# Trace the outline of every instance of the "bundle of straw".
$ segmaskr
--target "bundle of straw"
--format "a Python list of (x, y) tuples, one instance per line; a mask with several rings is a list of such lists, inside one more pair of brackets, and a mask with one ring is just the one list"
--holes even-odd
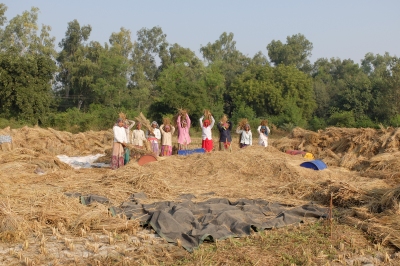
[(172, 124), (171, 123), (170, 118), (168, 117), (164, 117), (163, 120), (163, 124), (164, 126)]
[(248, 120), (247, 118), (243, 118), (239, 121), (238, 126), (239, 128), (243, 130), (244, 129), (246, 124), (248, 124)]
[(178, 109), (178, 113), (173, 117), (173, 122), (175, 127), (178, 127), (177, 122), (179, 116), (182, 123), (185, 119), (186, 121), (186, 116), (188, 113), (188, 111), (184, 109)]
[(212, 119), (211, 120), (212, 115), (210, 111), (211, 110), (205, 109), (204, 112), (204, 120), (208, 120), (211, 121)]
[(269, 120), (265, 119), (263, 120), (262, 120), (260, 125), (263, 126), (268, 126), (268, 121)]
[(139, 114), (140, 115), (134, 118), (146, 128), (150, 131), (153, 132), (153, 129), (150, 122), (142, 113), (142, 112)]
[(121, 112), (120, 114), (119, 112), (119, 118), (121, 118), (124, 122), (126, 119), (126, 114)]
[(152, 154), (151, 150), (150, 152), (150, 147), (147, 147), (147, 142), (148, 144), (147, 140), (144, 144), (145, 145), (145, 149), (141, 149), (131, 144), (127, 144), (126, 146), (130, 149), (131, 153), (136, 154), (144, 155), (148, 154)]
[(220, 121), (223, 125), (224, 124), (228, 121), (228, 119), (227, 115), (224, 114), (221, 119)]

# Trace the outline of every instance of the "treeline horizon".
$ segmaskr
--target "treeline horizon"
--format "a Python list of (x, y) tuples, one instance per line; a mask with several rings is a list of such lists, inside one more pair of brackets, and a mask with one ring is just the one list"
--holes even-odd
[(359, 65), (350, 59), (330, 58), (319, 58), (313, 63), (309, 62), (314, 44), (300, 33), (287, 37), (285, 41), (273, 40), (266, 46), (267, 56), (260, 51), (251, 58), (237, 50), (233, 33), (223, 32), (218, 39), (200, 48), (201, 59), (193, 51), (176, 43), (170, 44), (161, 27), (143, 28), (136, 33), (136, 39), (132, 38), (131, 32), (124, 28), (110, 34), (109, 42), (102, 44), (97, 41), (88, 41), (92, 29), (90, 25), (82, 25), (76, 20), (69, 22), (63, 39), (57, 45), (50, 33), (50, 26), (43, 25), (40, 29), (37, 23), (39, 8), (33, 8), (7, 21), (5, 4), (0, 4), (0, 128), (8, 126), (36, 125), (74, 132), (109, 129), (113, 125), (120, 112), (126, 113), (131, 120), (141, 112), (149, 119), (161, 122), (164, 117), (172, 118), (180, 108), (187, 109), (195, 126), (204, 109), (210, 109), (217, 121), (226, 113), (236, 125), (241, 118), (247, 118), (254, 126), (262, 119), (266, 119), (276, 127), (289, 130), (297, 126), (312, 130), (322, 129), (328, 126), (349, 127), (361, 127), (398, 126), (400, 122), (400, 67), (399, 58), (388, 53), (380, 54), (367, 53)]

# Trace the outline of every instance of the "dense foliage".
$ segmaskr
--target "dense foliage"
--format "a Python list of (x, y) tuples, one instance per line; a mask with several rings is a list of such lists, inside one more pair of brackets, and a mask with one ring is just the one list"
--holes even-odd
[(177, 44), (168, 43), (167, 36), (160, 27), (144, 28), (138, 31), (134, 41), (130, 31), (124, 28), (110, 34), (109, 42), (104, 44), (89, 40), (92, 29), (91, 25), (82, 25), (76, 20), (69, 22), (64, 37), (58, 44), (59, 50), (55, 49), (55, 38), (50, 35), (51, 27), (43, 25), (40, 30), (37, 24), (39, 10), (35, 7), (8, 21), (5, 16), (7, 7), (0, 3), (0, 126), (36, 125), (49, 126), (63, 130), (78, 131), (109, 128), (120, 111), (125, 112), (131, 118), (142, 112), (151, 119), (161, 120), (165, 116), (172, 117), (180, 107), (189, 110), (195, 124), (204, 109), (210, 109), (218, 119), (225, 113), (236, 122), (241, 118), (248, 118), (251, 122), (266, 118), (279, 127), (288, 128), (299, 126), (315, 130), (328, 126), (361, 127), (376, 127), (380, 124), (398, 126), (400, 122), (400, 64), (398, 58), (387, 53), (383, 55), (368, 53), (359, 65), (350, 59), (328, 58), (317, 59), (314, 63), (310, 62), (313, 45), (302, 33), (288, 36), (285, 43), (279, 40), (273, 40), (268, 44), (259, 44), (267, 48), (267, 56), (260, 51), (251, 58), (237, 50), (233, 33), (222, 33), (219, 39), (200, 48), (203, 59), (198, 58), (194, 52)]

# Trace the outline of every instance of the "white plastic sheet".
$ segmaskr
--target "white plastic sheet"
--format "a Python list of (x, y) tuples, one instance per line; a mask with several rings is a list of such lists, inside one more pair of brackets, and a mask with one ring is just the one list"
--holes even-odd
[(70, 157), (66, 155), (57, 155), (58, 159), (63, 162), (71, 166), (76, 169), (83, 168), (94, 168), (92, 167), (98, 168), (103, 167), (107, 167), (108, 165), (104, 163), (94, 163), (97, 159), (105, 155), (103, 154), (95, 154), (97, 155), (79, 156)]

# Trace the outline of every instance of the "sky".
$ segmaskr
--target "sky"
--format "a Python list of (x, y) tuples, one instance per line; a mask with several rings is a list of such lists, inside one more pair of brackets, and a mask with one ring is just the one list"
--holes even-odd
[(195, 52), (202, 59), (199, 48), (216, 41), (223, 32), (233, 33), (237, 50), (250, 57), (260, 51), (265, 55), (269, 55), (266, 46), (273, 40), (279, 40), (285, 43), (288, 36), (301, 33), (313, 44), (311, 63), (320, 58), (331, 58), (350, 59), (359, 64), (367, 52), (383, 55), (386, 51), (393, 56), (400, 56), (400, 0), (338, 0), (332, 1), (310, 0), (250, 0), (246, 1), (230, 0), (143, 0), (139, 1), (133, 0), (5, 0), (1, 1), (8, 7), (6, 14), (8, 20), (34, 6), (40, 9), (38, 23), (52, 26), (51, 35), (56, 37), (56, 48), (64, 36), (69, 22), (77, 19), (81, 26), (90, 24), (92, 28), (90, 40), (107, 43), (111, 33), (120, 31), (121, 26), (132, 31), (132, 40), (136, 40), (136, 32), (142, 28), (161, 27), (171, 45), (176, 43)]

